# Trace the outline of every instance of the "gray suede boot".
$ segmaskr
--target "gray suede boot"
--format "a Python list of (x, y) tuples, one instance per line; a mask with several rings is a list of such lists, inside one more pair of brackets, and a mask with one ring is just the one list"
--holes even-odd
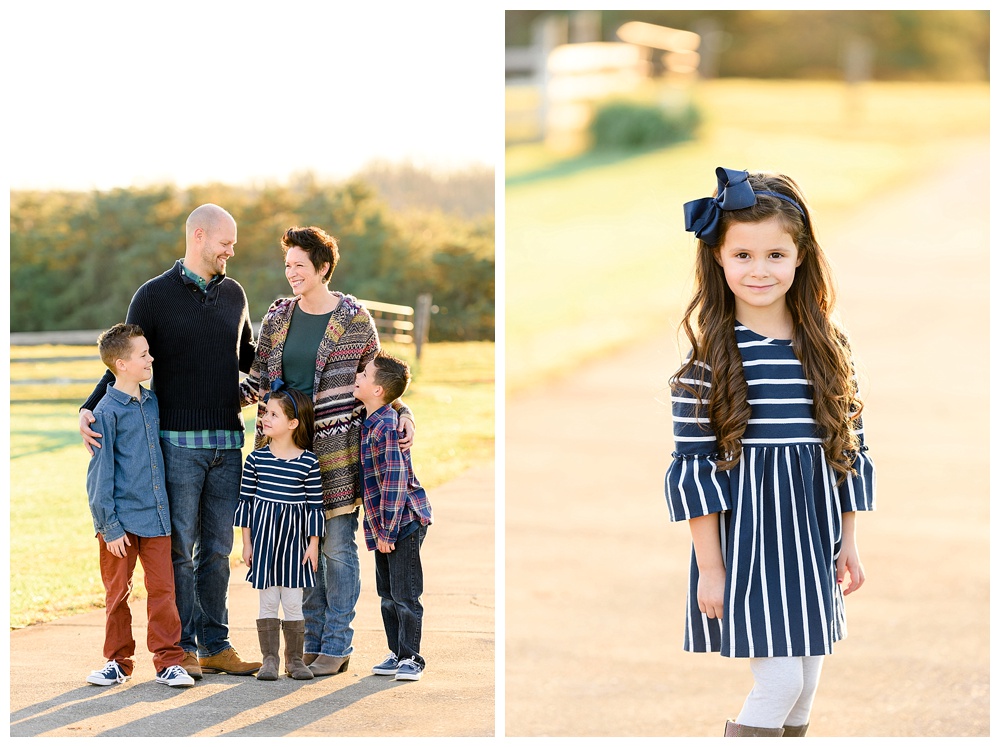
[(285, 645), (284, 658), (285, 671), (295, 680), (306, 680), (315, 678), (313, 672), (303, 663), (302, 659), (304, 644), (304, 620), (293, 621), (285, 620), (281, 622)]
[(805, 737), (809, 724), (808, 723), (798, 726), (784, 725), (784, 730), (783, 737)]
[(753, 727), (739, 724), (730, 720), (726, 722), (724, 737), (779, 737), (783, 736), (784, 729), (780, 727), (774, 728)]
[(275, 681), (278, 677), (280, 634), (280, 627), (281, 621), (277, 618), (263, 618), (256, 621), (263, 662), (256, 676), (257, 680), (270, 681)]

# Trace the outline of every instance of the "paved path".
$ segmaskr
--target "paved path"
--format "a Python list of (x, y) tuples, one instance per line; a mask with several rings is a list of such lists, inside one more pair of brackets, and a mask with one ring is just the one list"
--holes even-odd
[[(859, 545), (869, 578), (865, 587), (847, 600), (850, 635), (827, 660), (809, 736), (989, 736), (989, 268), (989, 144), (976, 143), (957, 154), (949, 168), (874, 201), (821, 237), (836, 267), (841, 306), (866, 383), (866, 428), (879, 479), (878, 512), (859, 517)], [(691, 655), (681, 651), (683, 610), (689, 548), (688, 526), (669, 523), (661, 485), (673, 446), (666, 381), (678, 362), (673, 331), (574, 372), (570, 377), (506, 402), (506, 735), (721, 736), (724, 720), (736, 716), (752, 683), (747, 665), (714, 655)]]
[[(253, 677), (208, 675), (193, 688), (174, 690), (154, 682), (151, 655), (145, 651), (145, 602), (132, 602), (138, 653), (133, 679), (122, 685), (104, 688), (85, 684), (85, 675), (102, 664), (104, 610), (100, 610), (11, 632), (10, 736), (123, 736), (133, 737), (275, 736), (488, 736), (495, 733), (494, 520), (494, 470), (491, 464), (475, 469), (430, 492), (436, 520), (424, 544), (425, 576), (425, 627), (422, 647), (429, 664), (421, 682), (403, 683), (370, 674), (370, 667), (382, 660), (386, 650), (374, 580), (373, 556), (362, 547), (362, 595), (355, 624), (355, 650), (347, 673), (301, 682), (282, 677), (276, 682), (259, 682)], [(245, 580), (243, 568), (235, 569), (229, 593), (233, 646), (247, 658), (260, 654), (256, 632), (257, 594)]]

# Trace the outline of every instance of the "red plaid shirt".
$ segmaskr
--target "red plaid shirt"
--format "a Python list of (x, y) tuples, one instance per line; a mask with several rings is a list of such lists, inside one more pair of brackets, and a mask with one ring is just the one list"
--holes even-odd
[(398, 415), (391, 406), (385, 405), (367, 417), (362, 425), (361, 446), (365, 540), (369, 550), (377, 549), (376, 538), (393, 545), (397, 540), (400, 528), (413, 522), (425, 525), (432, 523), (432, 510), (425, 491), (414, 476), (409, 451), (401, 451), (398, 442)]

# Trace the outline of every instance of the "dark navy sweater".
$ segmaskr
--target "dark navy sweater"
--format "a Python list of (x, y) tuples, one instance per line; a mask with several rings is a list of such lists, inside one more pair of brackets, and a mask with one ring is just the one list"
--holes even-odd
[[(247, 299), (242, 285), (227, 277), (209, 284), (206, 292), (184, 279), (181, 271), (182, 263), (179, 259), (167, 272), (146, 282), (135, 292), (125, 320), (142, 328), (154, 359), (151, 386), (159, 401), (160, 431), (244, 430), (239, 393), (239, 371), (249, 372), (255, 352)], [(115, 377), (109, 370), (82, 407), (93, 411)]]

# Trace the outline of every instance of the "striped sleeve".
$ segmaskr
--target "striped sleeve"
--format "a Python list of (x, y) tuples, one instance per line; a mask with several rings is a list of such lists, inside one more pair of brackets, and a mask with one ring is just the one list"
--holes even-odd
[(306, 511), (306, 536), (323, 537), (325, 528), (325, 516), (323, 508), (323, 497), (320, 471), (318, 458), (313, 453), (308, 473), (305, 481)]
[[(865, 440), (863, 417), (859, 414), (855, 432), (859, 440), (859, 449), (852, 466), (855, 474), (849, 475), (838, 487), (842, 512), (865, 511), (875, 511), (876, 495), (876, 483), (875, 466), (868, 454), (868, 447)], [(852, 356), (851, 365), (855, 393), (859, 390), (860, 384), (858, 378), (856, 365)]]
[(239, 500), (234, 519), (234, 527), (251, 527), (252, 509), (257, 490), (257, 475), (254, 457), (252, 453), (247, 456), (244, 466), (242, 477)]
[(702, 373), (699, 378), (681, 379), (682, 382), (701, 390), (701, 399), (677, 385), (672, 386), (671, 396), (675, 445), (672, 462), (665, 475), (665, 492), (671, 521), (681, 521), (723, 511), (729, 510), (729, 472), (718, 470), (715, 461), (717, 443), (709, 423), (705, 407), (711, 383), (710, 369), (705, 364), (697, 363), (694, 370)]
[(862, 418), (858, 417), (857, 432), (860, 443), (860, 447), (853, 464), (855, 474), (847, 477), (838, 487), (842, 512), (865, 511), (873, 511), (876, 507), (876, 476), (875, 467), (868, 453), (868, 449), (865, 440)]

